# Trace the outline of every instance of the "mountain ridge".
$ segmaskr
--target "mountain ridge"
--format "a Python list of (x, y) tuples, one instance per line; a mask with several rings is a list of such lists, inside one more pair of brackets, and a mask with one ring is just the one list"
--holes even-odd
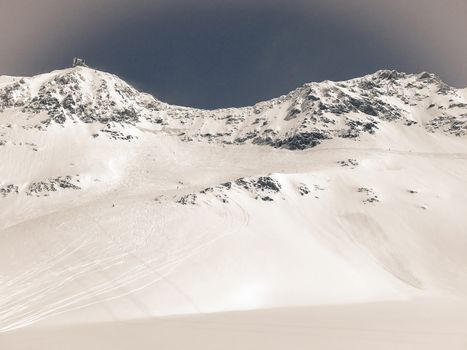
[[(382, 70), (370, 75), (341, 82), (324, 81), (320, 83), (308, 83), (282, 96), (246, 107), (209, 110), (170, 105), (138, 91), (114, 75), (83, 67), (75, 67), (29, 78), (14, 78), (13, 82), (0, 85), (0, 108), (20, 108), (27, 113), (47, 112), (48, 118), (35, 125), (62, 124), (68, 119), (78, 118), (81, 122), (107, 124), (103, 131), (115, 138), (130, 140), (136, 136), (122, 131), (120, 127), (125, 124), (134, 125), (141, 121), (161, 126), (161, 130), (177, 131), (181, 139), (229, 143), (254, 143), (292, 149), (302, 149), (316, 146), (324, 140), (336, 137), (357, 137), (362, 133), (374, 133), (380, 121), (401, 121), (408, 125), (421, 123), (431, 131), (440, 127), (446, 132), (466, 134), (467, 122), (464, 114), (460, 115), (467, 95), (464, 90), (449, 87), (432, 73), (409, 74), (386, 70)], [(415, 120), (411, 118), (413, 106), (427, 109), (425, 120)], [(438, 117), (431, 118), (430, 108), (437, 110)], [(441, 96), (449, 96), (448, 101), (435, 101)]]
[[(390, 80), (403, 78), (418, 77), (423, 80), (430, 80), (449, 87), (456, 90), (463, 90), (467, 89), (467, 86), (463, 88), (456, 88), (448, 85), (435, 73), (428, 72), (424, 71), (419, 73), (409, 73), (391, 69), (380, 69), (380, 70), (358, 77), (342, 80), (335, 81), (331, 80), (325, 80), (317, 82), (308, 82), (282, 95), (265, 100), (258, 101), (252, 105), (248, 105), (235, 107), (229, 107), (229, 106), (211, 109), (193, 107), (189, 106), (172, 104), (171, 106), (177, 107), (194, 109), (206, 111), (216, 111), (230, 109), (239, 109), (251, 107), (256, 105), (283, 97), (291, 94), (297, 90), (304, 87), (315, 84), (332, 83), (342, 83), (355, 81), (364, 79), (381, 78)], [(31, 76), (18, 76), (0, 75), (0, 87), (3, 79), (3, 84), (6, 84), (6, 80), (12, 80), (31, 79), (51, 75), (56, 75), (70, 73), (76, 70), (85, 69), (107, 75), (110, 77), (123, 81), (118, 75), (108, 72), (98, 70), (91, 67), (76, 66), (68, 68), (54, 70), (49, 72)], [(171, 105), (154, 97), (152, 97), (156, 100), (167, 105)], [(141, 94), (152, 95), (141, 90)], [(136, 90), (133, 86), (132, 88)]]

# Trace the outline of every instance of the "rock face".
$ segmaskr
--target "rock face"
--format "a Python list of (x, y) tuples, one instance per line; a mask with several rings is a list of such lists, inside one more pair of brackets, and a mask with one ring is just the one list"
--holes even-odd
[(0, 188), (0, 194), (2, 197), (6, 197), (10, 195), (11, 194), (18, 194), (18, 186), (11, 184), (5, 186)]
[(65, 176), (63, 177), (59, 177), (52, 179), (48, 179), (44, 181), (36, 182), (32, 183), (28, 188), (26, 192), (27, 195), (34, 195), (38, 197), (41, 196), (48, 196), (50, 192), (55, 192), (62, 189), (70, 189), (79, 190), (80, 187), (73, 183), (73, 179), (72, 176)]
[(208, 200), (212, 198), (219, 200), (223, 203), (228, 203), (229, 194), (233, 191), (239, 191), (247, 193), (248, 195), (257, 200), (270, 201), (274, 201), (274, 195), (279, 193), (282, 187), (280, 181), (271, 176), (262, 176), (258, 177), (239, 178), (232, 182), (224, 183), (214, 187), (209, 187), (202, 190), (197, 193), (191, 193), (180, 197), (176, 202), (183, 205), (191, 204), (192, 205), (198, 204), (201, 200)]

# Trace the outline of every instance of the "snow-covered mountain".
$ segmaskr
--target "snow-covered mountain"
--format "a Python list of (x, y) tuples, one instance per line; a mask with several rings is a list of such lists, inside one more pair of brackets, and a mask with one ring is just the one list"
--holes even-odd
[[(137, 136), (130, 126), (149, 125), (153, 129), (176, 134), (184, 141), (192, 140), (238, 144), (251, 143), (295, 150), (313, 147), (325, 140), (337, 137), (346, 138), (357, 138), (363, 133), (373, 134), (383, 122), (397, 122), (407, 126), (420, 125), (431, 131), (437, 130), (461, 136), (467, 131), (465, 96), (466, 92), (449, 87), (433, 74), (426, 73), (410, 75), (393, 71), (380, 71), (372, 75), (344, 82), (326, 82), (306, 84), (285, 96), (259, 103), (252, 107), (223, 109), (213, 111), (174, 106), (163, 103), (146, 94), (140, 93), (114, 75), (79, 66), (30, 78), (3, 77), (0, 86), (0, 109), (14, 108), (27, 115), (31, 121), (27, 124), (41, 129), (54, 124), (63, 125), (80, 121), (91, 126), (99, 122), (99, 131), (107, 133), (114, 138), (132, 138)], [(129, 131), (122, 132), (126, 126)], [(38, 119), (30, 116), (39, 115)]]
[(114, 75), (81, 66), (31, 77), (0, 77), (0, 331), (7, 331), (37, 322), (80, 322), (92, 320), (122, 320), (163, 315), (303, 305), (352, 303), (425, 297), (467, 298), (466, 216), (467, 208), (467, 89), (453, 89), (431, 73), (407, 74), (387, 70), (349, 81), (308, 83), (286, 95), (248, 107), (205, 110), (169, 105), (138, 91)]

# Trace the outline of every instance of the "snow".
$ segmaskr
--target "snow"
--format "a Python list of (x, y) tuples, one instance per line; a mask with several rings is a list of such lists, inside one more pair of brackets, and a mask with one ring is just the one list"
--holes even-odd
[[(135, 90), (115, 76), (82, 66), (29, 78), (0, 77), (0, 190), (0, 257), (0, 333), (0, 344), (22, 344), (14, 334), (33, 335), (35, 327), (46, 327), (53, 334), (65, 326), (86, 328), (95, 321), (120, 330), (120, 321), (148, 322), (162, 316), (265, 309), (342, 310), (342, 315), (362, 304), (385, 305), (390, 301), (401, 310), (420, 299), (430, 307), (439, 299), (463, 305), (467, 294), (466, 221), (467, 186), (466, 91), (447, 88), (438, 79), (403, 74), (391, 79), (387, 70), (346, 82), (311, 83), (276, 99), (245, 108), (209, 111), (167, 105)], [(263, 322), (257, 311), (250, 311), (253, 322)], [(306, 139), (313, 132), (325, 138)], [(439, 115), (449, 119), (433, 124)], [(363, 83), (376, 84), (369, 92)], [(467, 340), (465, 330), (457, 334)], [(18, 186), (17, 194), (8, 185)], [(278, 310), (273, 319), (283, 317)]]
[(464, 316), (467, 310), (466, 305), (438, 300), (421, 300), (409, 303), (388, 302), (384, 303), (323, 306), (261, 310), (150, 319), (119, 322), (63, 326), (57, 329), (46, 327), (28, 328), (3, 334), (0, 343), (4, 348), (21, 350), (35, 348), (53, 350), (66, 348), (71, 350), (92, 349), (109, 349), (120, 350), (134, 348), (145, 350), (157, 348), (170, 349), (282, 349), (290, 348), (302, 350), (313, 348), (330, 350), (353, 349), (411, 350), (415, 349), (434, 350), (445, 348), (452, 350), (465, 350), (465, 331), (467, 324)]

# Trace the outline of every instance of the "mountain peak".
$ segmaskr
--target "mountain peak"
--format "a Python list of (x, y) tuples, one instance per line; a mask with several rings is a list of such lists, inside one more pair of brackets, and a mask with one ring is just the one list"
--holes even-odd
[(442, 84), (446, 85), (438, 75), (434, 73), (428, 72), (424, 72), (412, 74), (398, 71), (396, 70), (389, 70), (380, 70), (374, 73), (367, 76), (373, 79), (379, 80), (396, 81), (396, 80), (413, 79), (423, 81), (427, 83)]
[(389, 70), (385, 69), (387, 70), (380, 70), (370, 75), (373, 76), (378, 79), (389, 80), (405, 79), (408, 75), (406, 73), (397, 71), (398, 70)]
[(103, 72), (81, 65), (77, 65), (71, 68), (59, 70), (29, 78), (15, 78), (0, 87), (0, 108), (22, 107), (24, 112), (33, 113), (45, 112), (51, 117), (47, 122), (54, 121), (61, 124), (67, 119), (77, 118), (85, 122), (99, 121), (104, 123), (113, 120), (120, 120), (124, 119), (128, 122), (133, 122), (137, 120), (137, 111), (155, 108), (158, 102), (148, 95), (141, 93), (116, 76), (109, 73)]

